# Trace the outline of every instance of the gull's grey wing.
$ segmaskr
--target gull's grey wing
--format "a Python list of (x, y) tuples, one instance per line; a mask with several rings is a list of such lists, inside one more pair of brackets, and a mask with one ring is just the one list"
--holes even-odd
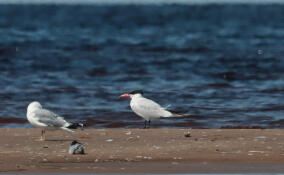
[(43, 123), (48, 126), (51, 127), (64, 127), (69, 124), (69, 123), (64, 120), (63, 118), (48, 110), (44, 109), (37, 109), (39, 110), (35, 110), (34, 113), (35, 118), (37, 118), (38, 122)]

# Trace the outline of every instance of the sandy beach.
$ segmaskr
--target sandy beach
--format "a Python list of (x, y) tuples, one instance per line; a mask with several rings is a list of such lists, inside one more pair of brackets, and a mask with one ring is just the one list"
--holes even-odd
[[(40, 133), (39, 129), (10, 128), (6, 129), (2, 128), (0, 131), (1, 144), (0, 145), (0, 173), (37, 173), (41, 172), (56, 173), (163, 173), (273, 173), (284, 173), (284, 130), (278, 129), (196, 129), (190, 130), (191, 137), (183, 136), (189, 131), (184, 129), (87, 129), (82, 131), (78, 130), (73, 135), (64, 131), (46, 131), (46, 141), (39, 141)], [(75, 139), (84, 144), (86, 151), (86, 155), (68, 155), (69, 144)]]

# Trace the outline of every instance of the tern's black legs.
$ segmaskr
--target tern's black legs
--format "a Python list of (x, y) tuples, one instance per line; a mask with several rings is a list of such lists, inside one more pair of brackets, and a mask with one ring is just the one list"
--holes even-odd
[(150, 128), (150, 125), (151, 121), (149, 120), (150, 121), (145, 120), (144, 123), (144, 129), (147, 129), (147, 122), (148, 124), (148, 128)]

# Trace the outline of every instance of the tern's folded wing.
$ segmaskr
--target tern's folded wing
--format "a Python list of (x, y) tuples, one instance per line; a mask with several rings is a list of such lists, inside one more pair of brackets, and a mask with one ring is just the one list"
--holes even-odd
[(149, 99), (145, 98), (139, 98), (141, 99), (137, 99), (137, 100), (134, 106), (133, 105), (133, 110), (143, 116), (148, 117), (168, 117), (172, 114), (170, 112), (166, 110), (157, 103)]

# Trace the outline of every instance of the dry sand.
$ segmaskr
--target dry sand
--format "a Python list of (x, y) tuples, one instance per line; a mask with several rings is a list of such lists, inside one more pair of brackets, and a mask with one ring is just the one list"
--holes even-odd
[[(188, 130), (180, 129), (89, 129), (82, 131), (78, 131), (73, 135), (63, 131), (46, 131), (46, 142), (39, 141), (40, 133), (40, 129), (16, 129), (12, 128), (6, 129), (2, 128), (0, 131), (0, 172), (8, 173), (37, 173), (41, 172), (56, 173), (151, 173), (260, 173), (284, 173), (284, 130), (278, 129), (194, 129), (190, 131), (192, 136), (188, 138), (184, 136)], [(86, 151), (86, 155), (68, 155), (69, 145), (74, 138), (85, 145)]]

